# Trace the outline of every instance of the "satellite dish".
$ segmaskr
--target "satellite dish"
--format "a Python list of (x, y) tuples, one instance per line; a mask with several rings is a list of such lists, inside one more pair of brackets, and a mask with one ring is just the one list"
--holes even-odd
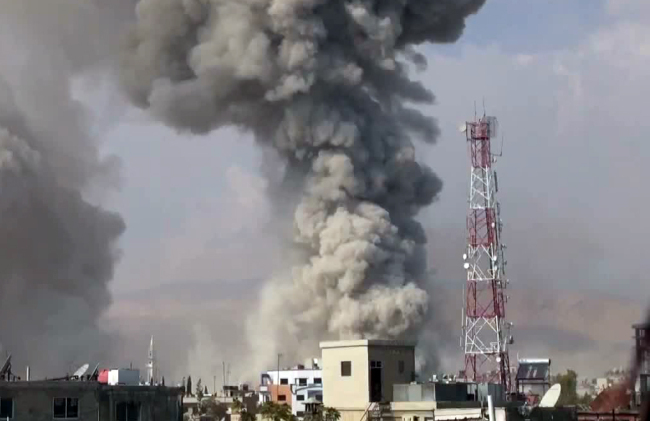
[(469, 263), (464, 263), (464, 267), (465, 269), (469, 269), (470, 266)]
[(463, 260), (466, 260), (468, 256), (466, 255), (468, 254), (463, 254)]
[(89, 368), (89, 364), (83, 364), (73, 375), (73, 377), (75, 377), (79, 378), (85, 374), (88, 370)]
[(543, 397), (540, 402), (539, 407), (546, 408), (554, 408), (557, 403), (560, 397), (561, 391), (561, 384), (555, 384), (547, 391)]
[(464, 133), (467, 131), (467, 125), (468, 124), (464, 123), (459, 126), (459, 132)]

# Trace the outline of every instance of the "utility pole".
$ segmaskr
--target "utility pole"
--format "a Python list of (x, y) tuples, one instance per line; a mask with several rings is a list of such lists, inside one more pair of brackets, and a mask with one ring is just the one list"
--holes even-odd
[(280, 377), (280, 359), (282, 355), (283, 354), (279, 353), (277, 355), (277, 378), (276, 389), (278, 392), (279, 393)]
[(216, 375), (213, 375), (213, 393), (216, 397)]

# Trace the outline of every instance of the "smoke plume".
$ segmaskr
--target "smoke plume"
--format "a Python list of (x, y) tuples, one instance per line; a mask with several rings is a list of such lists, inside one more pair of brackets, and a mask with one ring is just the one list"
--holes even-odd
[(121, 217), (87, 200), (90, 195), (98, 197), (114, 171), (114, 160), (100, 159), (96, 143), (90, 138), (86, 110), (72, 98), (72, 77), (95, 69), (110, 50), (108, 26), (114, 23), (95, 0), (48, 1), (30, 0), (4, 0), (0, 6), (0, 50), (4, 59), (0, 66), (0, 279), (0, 345), (3, 351), (13, 354), (14, 368), (30, 363), (36, 376), (64, 374), (81, 363), (97, 361), (108, 356), (110, 345), (109, 335), (99, 328), (99, 320), (111, 301), (107, 283), (112, 279), (116, 256), (115, 241), (125, 228)]
[(282, 193), (282, 200), (293, 200), (293, 244), (299, 250), (291, 271), (269, 282), (249, 330), (256, 359), (254, 367), (272, 362), (276, 352), (283, 352), (287, 360), (316, 351), (318, 340), (329, 338), (418, 338), (429, 309), (429, 297), (422, 284), (426, 282), (425, 232), (415, 218), (421, 208), (434, 202), (443, 184), (429, 168), (417, 161), (412, 139), (433, 143), (439, 134), (435, 120), (408, 106), (433, 102), (433, 94), (409, 76), (413, 68), (422, 69), (427, 61), (413, 47), (424, 42), (454, 42), (462, 33), (466, 16), (478, 11), (485, 0), (140, 0), (137, 6), (137, 23), (122, 57), (121, 80), (132, 101), (172, 127), (200, 134), (226, 126), (235, 126), (253, 133), (258, 143), (275, 151), (286, 165), (283, 190), (299, 195), (294, 199)]

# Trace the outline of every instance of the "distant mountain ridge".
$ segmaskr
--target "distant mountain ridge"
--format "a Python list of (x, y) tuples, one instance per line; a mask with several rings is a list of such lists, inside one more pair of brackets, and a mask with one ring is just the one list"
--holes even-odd
[[(552, 357), (554, 372), (573, 367), (580, 375), (596, 376), (610, 368), (626, 364), (631, 356), (632, 338), (632, 325), (641, 319), (646, 304), (604, 293), (555, 290), (536, 290), (519, 288), (509, 289), (508, 319), (514, 323), (515, 344), (511, 350), (511, 361), (519, 357)], [(221, 353), (234, 358), (246, 351), (242, 333), (245, 326), (246, 315), (254, 309), (263, 281), (252, 279), (240, 281), (180, 282), (140, 291), (117, 294), (107, 317), (111, 325), (120, 330), (130, 343), (139, 344), (131, 349), (137, 355), (146, 355), (146, 343), (140, 344), (150, 333), (158, 336), (157, 342), (164, 351), (164, 363), (171, 367), (186, 362), (188, 345), (192, 343), (192, 327), (199, 322), (208, 325), (212, 335), (221, 347)], [(461, 359), (459, 344), (461, 305), (461, 289), (438, 284), (433, 290), (433, 310), (436, 314), (436, 328), (442, 333), (440, 347), (449, 371), (459, 368)]]

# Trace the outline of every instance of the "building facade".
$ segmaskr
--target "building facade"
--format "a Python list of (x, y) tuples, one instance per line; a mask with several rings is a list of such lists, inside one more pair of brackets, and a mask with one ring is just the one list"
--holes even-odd
[[(337, 408), (341, 413), (342, 421), (360, 420), (368, 411), (370, 417), (381, 416), (381, 412), (387, 409), (386, 405), (371, 405), (375, 403), (385, 403), (393, 401), (393, 385), (408, 383), (415, 379), (415, 344), (399, 341), (374, 340), (353, 340), (349, 341), (322, 342), (320, 345), (322, 352), (324, 406)], [(432, 417), (429, 404), (422, 412)]]
[(634, 325), (633, 328), (635, 332), (635, 352), (637, 360), (639, 363), (638, 371), (639, 371), (638, 377), (636, 380), (639, 386), (638, 389), (638, 395), (636, 404), (641, 405), (641, 402), (650, 400), (650, 321), (648, 322)]
[(18, 381), (14, 382), (2, 381), (0, 385), (0, 419), (9, 419), (13, 421), (51, 421), (71, 419), (79, 421), (152, 421), (156, 420), (175, 421), (182, 419), (182, 389), (158, 386), (111, 386), (92, 381)]
[(273, 370), (262, 373), (259, 392), (259, 404), (270, 401), (291, 406), (293, 415), (303, 418), (305, 410), (305, 402), (311, 399), (321, 402), (323, 401), (323, 384), (322, 371), (315, 359), (309, 367), (299, 365), (289, 369)]

